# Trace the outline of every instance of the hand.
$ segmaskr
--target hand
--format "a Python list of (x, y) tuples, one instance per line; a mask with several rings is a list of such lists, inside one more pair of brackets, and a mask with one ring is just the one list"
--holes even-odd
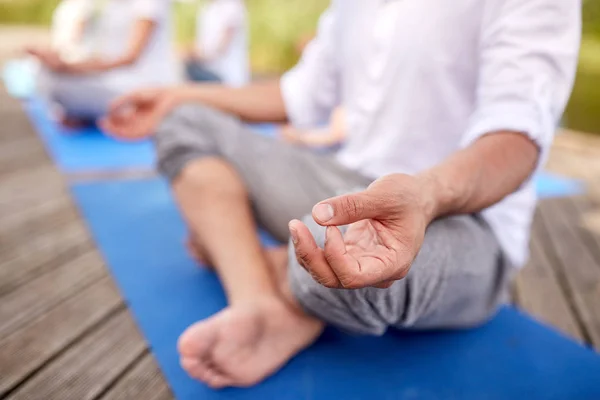
[(51, 49), (39, 47), (27, 47), (25, 50), (26, 53), (35, 57), (47, 68), (53, 71), (59, 70), (64, 67), (65, 63), (61, 59), (59, 53)]
[[(387, 176), (375, 181), (363, 192), (341, 196), (326, 200), (313, 207), (313, 217), (317, 223), (327, 227), (324, 249), (319, 248), (306, 225), (296, 220), (290, 222), (290, 231), (298, 260), (317, 282), (327, 287), (356, 289), (370, 286), (382, 288), (386, 288), (407, 275), (414, 259), (420, 250), (426, 229), (433, 218), (433, 199), (430, 182), (419, 178), (401, 174)], [(350, 224), (343, 237), (337, 226)]]
[(101, 128), (108, 133), (120, 138), (133, 140), (144, 138), (154, 133), (157, 126), (162, 120), (176, 105), (176, 89), (160, 88), (158, 89), (149, 89), (141, 90), (122, 96), (111, 103), (107, 116), (100, 121)]
[(289, 125), (285, 125), (279, 129), (279, 137), (283, 140), (289, 143), (296, 144), (302, 143), (301, 136), (298, 132), (293, 126)]
[(102, 72), (110, 68), (109, 64), (106, 63), (99, 59), (89, 59), (80, 62), (68, 63), (64, 63), (57, 68), (54, 69), (55, 72), (73, 74), (88, 74)]

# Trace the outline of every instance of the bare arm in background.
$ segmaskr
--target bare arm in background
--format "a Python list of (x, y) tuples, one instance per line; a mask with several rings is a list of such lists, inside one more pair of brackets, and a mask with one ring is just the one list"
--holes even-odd
[(116, 136), (126, 139), (136, 139), (145, 137), (153, 134), (157, 126), (165, 116), (178, 106), (187, 103), (199, 103), (236, 116), (243, 120), (250, 122), (285, 122), (287, 118), (286, 111), (280, 88), (279, 80), (268, 81), (255, 83), (239, 88), (232, 88), (217, 84), (189, 84), (179, 87), (142, 90), (121, 97), (114, 101), (106, 118), (101, 122), (104, 129)]

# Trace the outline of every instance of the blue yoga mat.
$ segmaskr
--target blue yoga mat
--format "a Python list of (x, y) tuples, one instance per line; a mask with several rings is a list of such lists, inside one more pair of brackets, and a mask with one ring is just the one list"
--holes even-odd
[(166, 183), (158, 179), (77, 184), (72, 191), (103, 255), (177, 399), (388, 399), (600, 399), (600, 355), (578, 345), (510, 308), (504, 308), (491, 323), (479, 329), (463, 332), (413, 333), (391, 332), (380, 338), (355, 337), (330, 328), (316, 344), (296, 357), (278, 373), (258, 386), (248, 389), (230, 389), (214, 391), (187, 377), (179, 365), (176, 350), (176, 339), (187, 326), (216, 312), (226, 305), (220, 284), (212, 272), (199, 268), (186, 254), (183, 246), (186, 230), (169, 193)]
[(47, 110), (42, 101), (34, 97), (25, 103), (26, 110), (37, 131), (60, 170), (66, 173), (131, 169), (153, 169), (155, 155), (152, 144), (150, 140), (138, 142), (121, 142), (106, 136), (94, 126), (75, 130), (65, 129), (49, 118)]
[[(119, 141), (105, 135), (95, 126), (75, 130), (62, 128), (59, 124), (49, 118), (47, 110), (43, 103), (40, 99), (33, 97), (25, 103), (26, 110), (38, 133), (41, 137), (55, 162), (63, 172), (70, 173), (97, 171), (113, 171), (127, 169), (152, 169), (155, 161), (155, 154), (151, 140), (128, 142)], [(268, 136), (275, 136), (275, 127), (271, 124), (250, 125), (253, 131)]]

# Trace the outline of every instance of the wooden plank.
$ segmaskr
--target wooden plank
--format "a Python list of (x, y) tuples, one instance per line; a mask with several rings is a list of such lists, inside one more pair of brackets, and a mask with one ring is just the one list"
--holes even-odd
[(544, 227), (539, 215), (536, 215), (532, 233), (530, 262), (520, 272), (515, 282), (515, 294), (517, 305), (537, 319), (556, 328), (563, 333), (581, 343), (584, 341), (582, 332), (577, 320), (573, 314), (572, 308), (559, 282), (550, 260), (543, 248), (540, 239), (541, 231)]
[(151, 354), (146, 354), (139, 362), (116, 383), (101, 399), (104, 400), (129, 400), (133, 399), (156, 400), (171, 400), (174, 398), (157, 365)]
[(123, 306), (122, 301), (114, 285), (109, 278), (104, 278), (32, 322), (16, 332), (0, 341), (0, 398), (8, 391), (12, 389), (57, 354), (76, 340), (82, 335), (119, 308)]
[(77, 217), (76, 209), (72, 206), (70, 198), (66, 192), (61, 195), (54, 197), (47, 198), (44, 202), (29, 204), (28, 208), (22, 206), (14, 212), (5, 214), (0, 222), (0, 238), (7, 236), (20, 226), (32, 220), (45, 218), (55, 213), (63, 213), (65, 208), (71, 209), (73, 214)]
[(577, 228), (580, 217), (571, 199), (557, 199), (550, 201), (542, 202), (540, 206), (541, 214), (548, 233), (550, 245), (554, 250), (559, 263), (555, 264), (557, 276), (564, 281), (566, 292), (573, 302), (578, 319), (581, 321), (584, 337), (590, 341), (593, 346), (600, 350), (600, 269), (581, 237)]
[(49, 165), (40, 165), (25, 170), (19, 171), (0, 177), (0, 205), (5, 213), (15, 212), (30, 204), (36, 204), (45, 202), (47, 198), (59, 196), (65, 192), (63, 179), (57, 171)]
[(600, 265), (600, 205), (597, 198), (591, 197), (573, 199), (573, 203), (578, 213), (581, 217), (577, 227), (580, 228), (581, 235), (587, 240), (588, 246), (597, 263)]
[(0, 252), (6, 252), (20, 244), (29, 242), (34, 236), (47, 234), (66, 224), (78, 221), (79, 217), (73, 206), (69, 202), (65, 201), (55, 207), (49, 207), (45, 211), (42, 206), (42, 211), (36, 216), (34, 212), (32, 215), (22, 214), (18, 216), (14, 215), (5, 223), (0, 223)]
[(23, 286), (3, 297), (0, 302), (0, 338), (10, 334), (44, 313), (50, 310), (60, 303), (107, 275), (103, 263), (95, 251), (85, 254), (60, 267), (40, 276)]
[(14, 139), (3, 138), (0, 150), (0, 176), (35, 166), (38, 166), (48, 162), (45, 150), (37, 138), (33, 136), (21, 136)]
[(6, 399), (17, 400), (64, 400), (68, 399), (87, 400), (96, 399), (110, 388), (125, 371), (144, 355), (147, 350), (145, 345), (128, 313), (124, 309), (93, 331), (45, 366), (42, 370), (9, 395)]
[(0, 302), (4, 296), (29, 280), (34, 278), (87, 252), (93, 250), (93, 244), (84, 226), (78, 220), (41, 235), (35, 235), (7, 251), (0, 252)]

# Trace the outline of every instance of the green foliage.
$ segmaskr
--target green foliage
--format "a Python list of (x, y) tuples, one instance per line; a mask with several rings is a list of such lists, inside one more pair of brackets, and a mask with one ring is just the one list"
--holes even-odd
[(0, 0), (0, 23), (9, 24), (19, 24), (44, 25), (49, 24), (54, 9), (60, 0)]
[[(247, 5), (249, 12), (250, 51), (253, 70), (262, 73), (277, 73), (285, 70), (294, 65), (298, 58), (297, 43), (305, 37), (314, 33), (319, 16), (324, 10), (328, 4), (328, 0), (247, 0)], [(180, 43), (189, 43), (193, 37), (197, 9), (203, 2), (193, 2), (189, 3), (175, 3), (176, 37)]]
[(600, 39), (600, 0), (583, 0), (583, 10), (584, 34), (593, 36), (598, 39)]
[[(253, 69), (260, 73), (277, 73), (289, 68), (296, 62), (298, 55), (296, 44), (301, 38), (312, 33), (316, 28), (318, 17), (327, 6), (329, 0), (247, 0), (247, 5), (249, 12), (250, 36), (250, 49)], [(59, 0), (0, 0), (0, 23), (9, 24), (35, 24), (48, 25), (51, 20), (52, 12)], [(193, 39), (195, 28), (196, 12), (200, 2), (196, 0), (189, 2), (174, 2), (175, 35), (179, 44), (187, 44)]]

